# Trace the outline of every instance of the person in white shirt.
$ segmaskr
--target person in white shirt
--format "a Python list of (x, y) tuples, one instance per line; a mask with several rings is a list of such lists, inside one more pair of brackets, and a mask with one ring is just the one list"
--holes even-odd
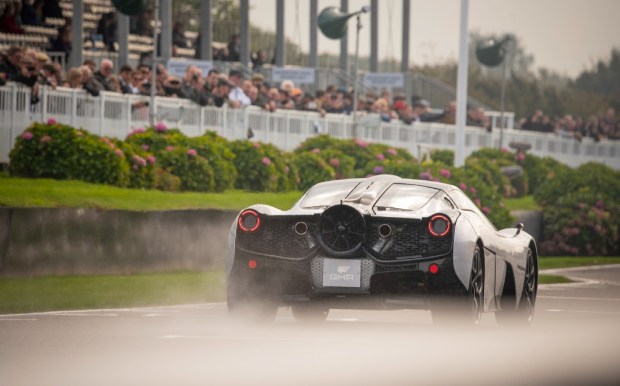
[(241, 106), (247, 106), (251, 105), (251, 100), (245, 93), (241, 87), (242, 77), (242, 73), (237, 70), (231, 70), (229, 74), (229, 81), (234, 85), (228, 96), (229, 101), (238, 101)]

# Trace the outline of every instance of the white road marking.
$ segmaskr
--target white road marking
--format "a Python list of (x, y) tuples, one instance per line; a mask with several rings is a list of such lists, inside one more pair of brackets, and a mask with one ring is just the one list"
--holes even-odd
[(178, 312), (177, 309), (194, 309), (198, 310), (205, 309), (211, 309), (217, 306), (222, 306), (226, 304), (225, 302), (218, 302), (214, 303), (209, 303), (189, 304), (165, 306), (140, 307), (136, 308), (111, 308), (97, 309), (75, 310), (48, 311), (46, 312), (22, 313), (0, 315), (0, 317), (17, 316), (46, 315), (54, 315), (60, 313), (86, 313), (109, 312), (140, 312), (160, 310), (164, 310), (167, 312)]
[(5, 321), (37, 321), (37, 319), (33, 318), (25, 319), (27, 318), (3, 318), (1, 315), (0, 317), (0, 322)]
[(209, 336), (187, 335), (164, 335), (159, 337), (162, 339), (190, 339), (213, 340), (232, 340), (237, 341), (242, 340), (255, 341), (262, 340), (270, 342), (277, 341), (284, 341), (289, 342), (293, 341), (316, 342), (357, 342), (372, 343), (384, 340), (378, 339), (373, 340), (367, 339), (353, 339), (331, 338), (312, 338), (290, 337), (282, 337), (266, 336), (262, 337), (256, 336)]
[(620, 301), (620, 299), (616, 298), (606, 298), (584, 297), (577, 297), (557, 296), (537, 296), (538, 298), (551, 299), (557, 299), (574, 300), (595, 301)]
[(330, 317), (329, 321), (333, 321), (350, 322), (355, 322), (360, 320), (356, 318), (345, 318), (331, 319)]
[(610, 311), (598, 311), (578, 310), (573, 310), (553, 309), (547, 309), (544, 311), (549, 312), (556, 312), (577, 313), (598, 314), (607, 314), (620, 315), (620, 312)]
[(50, 316), (61, 316), (82, 317), (115, 317), (120, 315), (116, 313), (86, 313), (62, 312), (58, 312), (56, 313), (50, 314)]

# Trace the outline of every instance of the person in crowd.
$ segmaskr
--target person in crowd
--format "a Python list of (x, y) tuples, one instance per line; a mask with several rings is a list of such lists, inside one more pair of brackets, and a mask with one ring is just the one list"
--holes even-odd
[(446, 107), (444, 110), (444, 114), (443, 115), (439, 121), (440, 123), (454, 125), (456, 121), (456, 112), (457, 106), (456, 101), (451, 101)]
[(103, 15), (99, 20), (96, 32), (100, 36), (106, 47), (108, 51), (115, 51), (114, 43), (118, 42), (117, 35), (117, 25), (116, 12), (110, 12)]
[(133, 70), (131, 66), (127, 64), (120, 66), (119, 73), (119, 77), (120, 89), (123, 94), (129, 94), (133, 93), (131, 86), (131, 78)]
[(251, 58), (252, 64), (252, 69), (254, 72), (258, 72), (262, 69), (266, 62), (266, 56), (263, 50), (258, 50), (257, 52), (253, 54)]
[(67, 61), (72, 49), (72, 37), (71, 24), (67, 23), (58, 30), (58, 36), (51, 42), (50, 47), (51, 51), (57, 52), (61, 52), (65, 54), (65, 59)]
[(240, 36), (239, 34), (235, 34), (233, 35), (232, 35), (227, 47), (228, 49), (228, 56), (227, 60), (230, 61), (238, 62), (240, 59), (240, 55), (241, 41)]
[(133, 33), (143, 36), (147, 36), (152, 37), (153, 35), (153, 29), (152, 25), (153, 21), (153, 11), (149, 9), (142, 14), (137, 17)]
[(82, 73), (80, 68), (74, 67), (68, 70), (62, 85), (69, 88), (76, 89), (81, 89), (83, 84), (82, 79)]
[(143, 74), (141, 71), (135, 70), (131, 73), (131, 82), (130, 84), (131, 94), (137, 95), (142, 94), (146, 94), (146, 90), (143, 87), (144, 82), (143, 79)]
[(202, 75), (202, 71), (197, 67), (193, 65), (187, 67), (182, 83), (181, 92), (178, 97), (180, 97), (189, 99), (198, 104), (202, 106), (207, 105), (207, 99), (204, 94), (204, 83)]
[(121, 85), (120, 80), (120, 76), (119, 76), (112, 74), (105, 80), (107, 84), (113, 88), (110, 90), (106, 89), (106, 91), (110, 91), (118, 93), (122, 93)]
[(1, 16), (0, 17), (0, 31), (11, 34), (23, 34), (23, 30), (19, 24), (16, 11), (16, 4), (13, 2), (5, 3), (5, 7)]
[(86, 65), (83, 65), (79, 68), (82, 74), (82, 88), (87, 91), (90, 95), (95, 96), (99, 96), (101, 91), (105, 90), (102, 84), (97, 81), (94, 77), (90, 67)]
[(187, 43), (187, 39), (185, 37), (185, 31), (184, 27), (183, 22), (179, 21), (175, 21), (173, 26), (172, 33), (173, 45), (183, 48), (189, 48)]
[(217, 83), (217, 87), (213, 90), (214, 100), (214, 105), (217, 107), (221, 107), (226, 104), (231, 107), (240, 107), (240, 103), (237, 101), (230, 101), (229, 96), (230, 92), (233, 86), (227, 79), (223, 78), (219, 78)]
[(58, 81), (56, 69), (54, 65), (50, 63), (45, 63), (42, 67), (39, 73), (38, 79), (38, 83), (44, 86), (48, 86), (55, 90), (58, 85)]
[(31, 103), (33, 104), (38, 102), (39, 100), (38, 96), (39, 92), (38, 75), (37, 69), (34, 61), (31, 57), (27, 56), (23, 56), (20, 62), (20, 70), (18, 74), (12, 76), (9, 80), (10, 80), (28, 87), (31, 88)]
[(110, 84), (109, 79), (113, 74), (114, 66), (112, 61), (108, 59), (103, 59), (100, 65), (99, 70), (95, 71), (93, 75), (94, 79), (103, 86), (103, 90), (108, 91), (116, 91), (116, 85)]
[(241, 83), (243, 78), (241, 71), (235, 70), (231, 70), (229, 73), (229, 81), (232, 85), (232, 88), (228, 96), (228, 100), (235, 102), (239, 102), (240, 106), (247, 106), (251, 104), (250, 98), (246, 95), (241, 87)]
[(217, 82), (219, 78), (220, 74), (220, 71), (214, 68), (213, 68), (208, 71), (208, 73), (204, 83), (203, 89), (203, 93), (207, 96), (213, 94), (213, 90), (217, 87)]
[(22, 5), (21, 16), (21, 20), (23, 25), (27, 25), (42, 26), (45, 24), (45, 15), (43, 11), (44, 1), (42, 0), (35, 0), (31, 3), (28, 1), (23, 1)]
[(177, 77), (170, 75), (168, 75), (163, 84), (163, 89), (166, 97), (181, 98), (186, 98), (182, 90), (182, 81)]
[(13, 46), (8, 49), (6, 54), (0, 63), (0, 79), (6, 81), (20, 73), (20, 64), (22, 59), (24, 55), (24, 51), (21, 47)]
[(62, 18), (64, 17), (62, 11), (62, 10), (59, 4), (59, 0), (43, 0), (43, 10), (42, 8), (43, 13), (46, 17), (53, 18)]

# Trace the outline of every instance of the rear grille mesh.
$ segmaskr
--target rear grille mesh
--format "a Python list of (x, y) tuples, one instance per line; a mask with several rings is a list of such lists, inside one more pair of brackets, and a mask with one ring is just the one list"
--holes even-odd
[[(448, 253), (451, 248), (452, 235), (449, 234), (444, 237), (435, 237), (429, 234), (426, 221), (408, 222), (395, 222), (387, 220), (375, 219), (368, 227), (368, 234), (365, 246), (376, 258), (383, 260), (395, 260), (414, 257), (425, 257), (438, 255)], [(379, 234), (379, 228), (381, 224), (389, 224), (392, 228), (392, 235), (386, 238), (382, 238)]]
[[(237, 241), (240, 246), (245, 249), (256, 253), (287, 257), (292, 258), (302, 258), (307, 256), (318, 244), (316, 237), (316, 228), (313, 222), (308, 219), (286, 217), (262, 216), (260, 228), (256, 232), (248, 233), (237, 230)], [(308, 226), (308, 232), (303, 236), (296, 234), (294, 230), (295, 224), (303, 220)]]

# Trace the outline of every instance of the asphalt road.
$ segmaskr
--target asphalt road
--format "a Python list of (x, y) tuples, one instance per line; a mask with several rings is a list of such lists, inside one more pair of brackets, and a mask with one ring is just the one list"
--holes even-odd
[(332, 311), (327, 322), (316, 325), (303, 325), (295, 322), (289, 310), (281, 308), (275, 323), (261, 326), (239, 324), (229, 319), (223, 303), (147, 308), (58, 312), (0, 316), (0, 386), (90, 385), (465, 385), (567, 385), (620, 384), (620, 265), (603, 267), (556, 271), (585, 282), (540, 287), (534, 327), (517, 330), (497, 327), (493, 315), (485, 315), (482, 325), (475, 329), (437, 327), (432, 324), (430, 313), (423, 311)]

